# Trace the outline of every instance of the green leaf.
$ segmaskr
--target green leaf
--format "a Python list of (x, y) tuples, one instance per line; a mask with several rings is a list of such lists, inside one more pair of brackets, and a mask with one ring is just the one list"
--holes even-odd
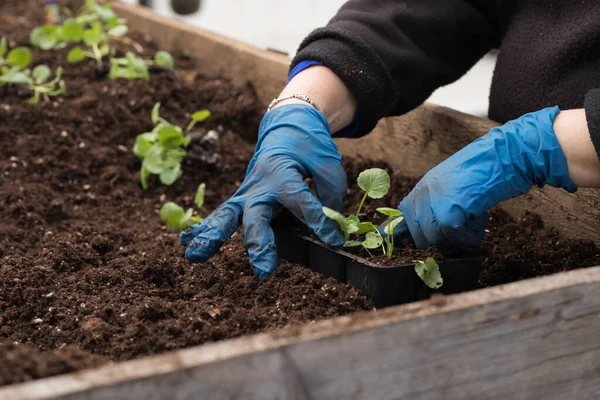
[(157, 124), (159, 123), (160, 117), (159, 112), (161, 104), (160, 102), (159, 102), (154, 105), (152, 110), (151, 113), (151, 119), (152, 123), (156, 125)]
[(182, 173), (181, 166), (180, 164), (175, 164), (177, 165), (164, 169), (159, 175), (160, 182), (166, 185), (171, 185), (181, 177)]
[(43, 50), (48, 51), (46, 50), (51, 50), (55, 48), (59, 42), (58, 38), (54, 36), (49, 36), (45, 35), (40, 38), (39, 43), (39, 47)]
[(140, 173), (140, 179), (142, 187), (145, 191), (147, 188), (147, 180), (151, 173), (148, 170), (143, 163), (142, 166)]
[(166, 148), (173, 148), (181, 146), (184, 142), (185, 138), (179, 127), (168, 125), (161, 128), (158, 134), (158, 138), (160, 143)]
[(433, 289), (439, 289), (443, 284), (443, 280), (440, 273), (439, 266), (434, 258), (428, 257), (425, 262), (417, 260), (415, 260), (415, 271), (427, 286)]
[(81, 47), (77, 46), (72, 49), (71, 49), (67, 55), (67, 61), (72, 64), (74, 64), (78, 63), (82, 61), (86, 58), (86, 53)]
[(358, 224), (358, 231), (354, 232), (355, 234), (360, 235), (370, 232), (379, 230), (377, 226), (371, 222), (362, 222)]
[(34, 46), (39, 46), (40, 44), (40, 40), (44, 33), (43, 31), (43, 27), (35, 27), (30, 34), (30, 44)]
[(374, 199), (378, 199), (384, 197), (388, 193), (390, 186), (390, 176), (385, 170), (378, 168), (371, 168), (373, 169), (368, 169), (360, 173), (357, 181), (360, 188), (370, 197)]
[(161, 50), (155, 54), (154, 59), (154, 60), (156, 64), (167, 68), (172, 69), (174, 68), (174, 60), (172, 56), (169, 52)]
[(91, 28), (84, 31), (83, 36), (83, 40), (86, 45), (90, 47), (97, 46), (101, 44), (106, 40), (106, 36), (103, 32), (101, 24), (97, 23), (92, 24)]
[(94, 11), (98, 14), (103, 23), (107, 23), (112, 20), (116, 16), (115, 12), (111, 9), (109, 4), (107, 4), (102, 7), (101, 7), (97, 5), (94, 7)]
[(344, 243), (343, 247), (357, 247), (362, 245), (362, 243), (361, 241), (353, 240), (349, 240)]
[(0, 82), (4, 83), (19, 84), (32, 84), (33, 82), (30, 76), (30, 71), (26, 70), (22, 71), (12, 69), (7, 72), (1, 75), (0, 76)]
[(13, 49), (8, 53), (7, 58), (8, 63), (14, 67), (19, 68), (17, 69), (22, 69), (26, 68), (29, 64), (31, 60), (32, 56), (31, 51), (26, 47), (18, 47)]
[(205, 198), (205, 193), (206, 185), (205, 183), (201, 183), (198, 188), (195, 197), (194, 202), (198, 208), (202, 208), (204, 204)]
[(398, 216), (398, 217), (394, 219), (383, 228), (384, 232), (393, 232), (397, 225), (404, 221), (404, 217), (402, 216)]
[(184, 215), (180, 221), (179, 224), (178, 228), (182, 230), (186, 229), (193, 224), (193, 209), (189, 208)]
[(181, 220), (185, 217), (185, 212), (183, 208), (176, 204), (172, 202), (167, 202), (161, 207), (160, 212), (160, 216), (161, 220), (165, 221), (168, 227), (177, 229), (180, 225)]
[(154, 142), (147, 139), (147, 134), (141, 134), (136, 137), (136, 141), (133, 150), (134, 154), (139, 158), (144, 159), (149, 151), (152, 147)]
[(205, 120), (211, 116), (212, 114), (210, 110), (204, 109), (205, 110), (200, 110), (195, 112), (191, 115), (191, 119), (196, 122), (200, 122)]
[(2, 37), (0, 40), (0, 58), (3, 58), (5, 55), (7, 51), (7, 41), (6, 37)]
[(392, 217), (402, 215), (402, 213), (400, 210), (393, 208), (385, 207), (381, 207), (376, 209), (377, 211), (378, 212), (389, 217)]
[(163, 159), (162, 154), (161, 148), (159, 144), (154, 144), (146, 153), (143, 163), (148, 170), (150, 172), (154, 174), (160, 174), (165, 168), (165, 163)]
[(35, 84), (39, 85), (44, 83), (47, 82), (50, 77), (52, 73), (49, 67), (45, 65), (37, 65), (32, 71), (32, 76)]
[(68, 41), (75, 43), (79, 43), (83, 39), (84, 29), (83, 25), (78, 22), (75, 18), (70, 18), (65, 20), (62, 26), (62, 38)]
[(353, 233), (349, 231), (354, 229), (354, 231), (358, 230), (358, 225), (353, 221), (352, 226), (350, 221), (340, 213), (334, 210), (327, 207), (322, 208), (324, 214), (330, 219), (338, 223), (342, 231), (348, 233)]
[(364, 241), (362, 242), (362, 246), (367, 249), (374, 249), (378, 248), (382, 246), (383, 240), (380, 234), (376, 231), (374, 232), (368, 232), (365, 237)]
[(128, 27), (125, 25), (117, 25), (109, 30), (108, 33), (111, 36), (116, 37), (120, 37), (126, 35), (128, 32)]
[(102, 57), (103, 57), (109, 54), (111, 49), (109, 45), (105, 43), (99, 47), (99, 52)]
[(205, 219), (200, 216), (192, 216), (191, 221), (191, 223), (192, 225), (202, 221)]

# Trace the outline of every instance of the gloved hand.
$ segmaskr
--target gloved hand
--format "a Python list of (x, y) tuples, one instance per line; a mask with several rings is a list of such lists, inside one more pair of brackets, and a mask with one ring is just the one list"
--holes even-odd
[(485, 227), (489, 219), (488, 209), (503, 201), (527, 193), (534, 184), (541, 187), (546, 184), (573, 192), (578, 188), (570, 178), (567, 162), (553, 129), (553, 122), (560, 110), (556, 106), (525, 115), (500, 127), (494, 128), (487, 134), (461, 150), (428, 172), (408, 196), (401, 201), (399, 208), (404, 214), (405, 222), (398, 224), (394, 232), (395, 238), (402, 239), (410, 235), (418, 248), (430, 247), (472, 249), (478, 248), (485, 235)]
[[(266, 114), (261, 123), (255, 153), (248, 167), (245, 180), (233, 196), (221, 205), (206, 219), (180, 235), (181, 244), (187, 246), (186, 255), (193, 264), (207, 261), (243, 222), (245, 239), (252, 268), (260, 280), (272, 273), (277, 265), (277, 256), (273, 233), (269, 223), (275, 210), (281, 206), (286, 207), (299, 219), (308, 225), (321, 240), (333, 246), (341, 246), (345, 239), (335, 223), (323, 215), (322, 204), (342, 213), (344, 197), (347, 191), (347, 179), (341, 163), (341, 156), (331, 137), (327, 120), (322, 113), (308, 105), (291, 104), (278, 107)], [(315, 198), (303, 180), (312, 177), (321, 203)]]

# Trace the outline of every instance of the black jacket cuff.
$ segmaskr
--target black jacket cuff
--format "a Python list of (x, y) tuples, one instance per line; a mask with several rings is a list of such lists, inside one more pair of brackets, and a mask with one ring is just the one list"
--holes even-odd
[(585, 104), (584, 106), (589, 130), (591, 139), (594, 146), (600, 159), (600, 89), (591, 89), (587, 94), (585, 98)]

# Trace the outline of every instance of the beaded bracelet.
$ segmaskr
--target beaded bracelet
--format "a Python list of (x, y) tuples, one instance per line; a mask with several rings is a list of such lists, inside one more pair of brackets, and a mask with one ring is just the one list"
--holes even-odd
[(274, 99), (269, 105), (267, 109), (267, 113), (268, 112), (276, 105), (283, 101), (291, 99), (297, 99), (305, 102), (312, 106), (312, 107), (317, 108), (313, 101), (307, 96), (303, 94), (295, 93), (291, 94), (291, 95)]

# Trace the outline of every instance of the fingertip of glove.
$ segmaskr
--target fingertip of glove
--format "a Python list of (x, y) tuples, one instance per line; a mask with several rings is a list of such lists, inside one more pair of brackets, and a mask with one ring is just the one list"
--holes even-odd
[(188, 247), (185, 252), (186, 257), (190, 262), (195, 264), (200, 263), (207, 261), (210, 256), (207, 255), (203, 250), (201, 246), (195, 246), (191, 245), (193, 246)]

